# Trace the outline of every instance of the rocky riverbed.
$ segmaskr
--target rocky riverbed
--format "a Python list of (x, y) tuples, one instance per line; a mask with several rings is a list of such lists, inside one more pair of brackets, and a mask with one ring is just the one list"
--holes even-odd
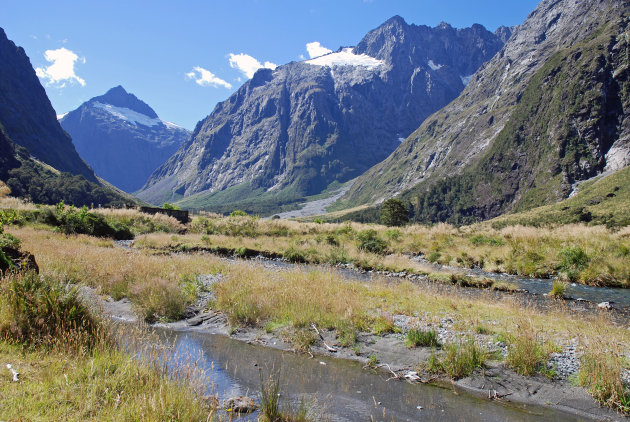
[[(483, 370), (477, 371), (470, 376), (453, 382), (443, 376), (438, 377), (423, 370), (422, 363), (427, 361), (434, 349), (424, 347), (408, 348), (404, 342), (407, 331), (413, 328), (426, 328), (436, 330), (440, 344), (460, 341), (471, 336), (471, 332), (458, 329), (455, 323), (456, 317), (444, 316), (437, 322), (427, 314), (420, 312), (412, 316), (404, 315), (393, 315), (393, 321), (398, 332), (384, 335), (376, 335), (369, 333), (359, 333), (354, 347), (342, 347), (336, 331), (313, 328), (317, 332), (316, 341), (305, 354), (305, 358), (325, 356), (359, 361), (365, 365), (379, 368), (394, 382), (426, 382), (463, 390), (485, 399), (505, 401), (512, 403), (548, 407), (570, 413), (583, 418), (595, 420), (622, 420), (622, 417), (607, 409), (601, 408), (583, 388), (574, 386), (570, 381), (579, 369), (578, 339), (559, 343), (560, 350), (552, 354), (548, 366), (550, 376), (537, 375), (532, 377), (524, 377), (512, 372), (502, 360), (490, 361)], [(240, 341), (292, 352), (293, 347), (281, 333), (265, 331), (255, 327), (230, 327), (225, 315), (209, 306), (213, 298), (210, 286), (221, 281), (222, 275), (204, 275), (199, 277), (204, 292), (197, 301), (186, 310), (186, 319), (176, 322), (155, 324), (156, 327), (181, 332), (194, 332), (225, 335)], [(100, 296), (93, 289), (82, 287), (82, 293), (106, 315), (115, 319), (128, 322), (138, 321), (129, 300), (114, 301), (110, 298)], [(476, 343), (504, 358), (507, 354), (507, 344), (499, 340), (492, 334), (472, 334)], [(479, 321), (489, 327), (497, 325), (498, 321)], [(626, 381), (630, 381), (630, 373), (625, 372)]]

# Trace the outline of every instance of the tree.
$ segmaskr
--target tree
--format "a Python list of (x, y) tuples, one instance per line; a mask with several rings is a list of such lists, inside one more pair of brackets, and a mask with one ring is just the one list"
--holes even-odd
[(409, 221), (409, 212), (403, 201), (398, 199), (392, 198), (384, 202), (381, 211), (380, 219), (382, 224), (389, 226), (401, 226), (405, 224)]

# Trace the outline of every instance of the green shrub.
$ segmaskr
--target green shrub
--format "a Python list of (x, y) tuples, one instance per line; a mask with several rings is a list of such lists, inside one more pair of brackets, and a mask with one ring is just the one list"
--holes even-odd
[(487, 357), (487, 352), (475, 343), (474, 339), (470, 338), (465, 343), (451, 343), (447, 345), (444, 350), (444, 354), (440, 359), (436, 353), (431, 356), (427, 364), (427, 370), (431, 372), (447, 374), (450, 378), (455, 379), (466, 377), (473, 373), (475, 369), (482, 368), (485, 364)]
[(419, 346), (426, 347), (438, 347), (439, 345), (437, 334), (435, 330), (410, 329), (407, 333), (405, 343), (409, 347), (415, 347)]
[(169, 210), (180, 210), (180, 207), (177, 206), (173, 204), (166, 202), (162, 205), (163, 210), (164, 209)]
[(400, 230), (396, 229), (389, 229), (385, 231), (385, 235), (390, 239), (394, 241), (395, 241), (399, 240), (402, 235), (402, 233)]
[(561, 250), (558, 255), (561, 261), (560, 264), (560, 269), (566, 272), (575, 271), (580, 271), (586, 267), (590, 261), (589, 257), (583, 249), (578, 246), (572, 247), (567, 247)]
[(56, 217), (60, 230), (65, 234), (85, 234), (100, 237), (109, 237), (119, 240), (132, 239), (133, 235), (128, 227), (121, 223), (114, 223), (110, 225), (102, 215), (89, 212), (87, 206), (80, 209), (73, 207), (66, 207), (61, 203), (56, 206)]
[(441, 257), (441, 253), (436, 251), (432, 251), (427, 257), (427, 260), (433, 263), (437, 263)]
[(240, 210), (234, 210), (228, 215), (231, 217), (241, 217), (249, 215), (244, 211)]
[(290, 262), (297, 263), (304, 263), (307, 261), (305, 255), (302, 251), (298, 249), (294, 246), (290, 246), (283, 254), (283, 257), (286, 259)]
[(368, 229), (360, 232), (357, 236), (358, 243), (357, 244), (358, 249), (361, 250), (377, 254), (383, 254), (386, 250), (387, 246), (387, 242), (382, 239), (378, 237), (378, 235), (376, 231), (372, 229)]
[(330, 264), (334, 265), (337, 264), (344, 264), (350, 262), (350, 258), (347, 253), (345, 249), (341, 247), (335, 247), (330, 251), (326, 257), (326, 261)]

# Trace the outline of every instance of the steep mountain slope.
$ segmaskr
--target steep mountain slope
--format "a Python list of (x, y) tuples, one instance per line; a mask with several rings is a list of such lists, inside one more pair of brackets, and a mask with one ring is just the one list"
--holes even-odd
[(274, 70), (261, 69), (230, 98), (217, 106), (211, 115), (197, 125), (191, 139), (164, 165), (157, 170), (139, 194), (141, 198), (157, 203), (187, 197), (186, 206), (216, 209), (228, 201), (231, 206), (253, 198), (259, 202), (272, 198), (273, 205), (294, 201), (306, 195), (317, 194), (335, 182), (344, 182), (360, 174), (389, 155), (425, 118), (448, 103), (458, 95), (476, 69), (499, 50), (510, 30), (502, 27), (497, 36), (478, 25), (465, 29), (455, 29), (445, 23), (433, 28), (409, 25), (400, 17), (394, 17), (366, 35), (357, 46), (306, 61), (289, 63)]
[(628, 82), (628, 2), (619, 0), (578, 1), (574, 0), (544, 0), (515, 32), (502, 50), (475, 75), (469, 85), (456, 100), (427, 119), (390, 157), (361, 176), (336, 207), (378, 202), (400, 194), (414, 205), (415, 218), (420, 221), (468, 222), (492, 217), (508, 211), (525, 209), (566, 198), (572, 190), (572, 185), (606, 170), (614, 170), (630, 164), (630, 125), (625, 112), (630, 105), (630, 86)]
[(79, 206), (102, 205), (137, 204), (136, 200), (111, 188), (87, 180), (81, 175), (74, 175), (64, 172), (60, 172), (47, 165), (32, 159), (26, 148), (14, 144), (0, 124), (0, 181), (6, 184), (11, 191), (11, 196), (19, 197), (40, 204), (56, 204), (63, 200), (68, 204)]
[(24, 50), (8, 39), (3, 29), (0, 29), (0, 121), (7, 135), (17, 144), (27, 148), (30, 153), (39, 160), (61, 171), (81, 175), (93, 182), (97, 180), (93, 172), (77, 153), (68, 134), (62, 129), (57, 120), (55, 112)]
[(70, 135), (78, 153), (94, 170), (101, 177), (124, 191), (133, 192), (141, 188), (156, 168), (165, 162), (190, 137), (190, 132), (174, 124), (160, 120), (153, 109), (133, 95), (126, 92), (122, 86), (110, 89), (105, 95), (93, 98), (67, 114), (60, 121), (61, 125)]

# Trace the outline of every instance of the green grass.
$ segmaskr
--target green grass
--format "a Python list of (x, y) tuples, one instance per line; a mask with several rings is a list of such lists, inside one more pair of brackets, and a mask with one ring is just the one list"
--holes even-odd
[(435, 330), (410, 329), (406, 335), (405, 344), (409, 347), (416, 347), (420, 346), (425, 347), (438, 347), (439, 345), (437, 334)]
[[(0, 375), (0, 407), (4, 420), (67, 420), (72, 421), (99, 420), (214, 420), (212, 412), (200, 398), (199, 391), (191, 379), (175, 380), (166, 375), (166, 366), (159, 367), (157, 355), (144, 362), (138, 361), (119, 349), (105, 324), (93, 316), (78, 297), (77, 290), (53, 279), (31, 273), (0, 278), (0, 360), (11, 364), (20, 374), (20, 383), (14, 383), (8, 370)], [(130, 334), (133, 338), (139, 333)]]
[(445, 346), (441, 356), (434, 352), (427, 363), (426, 368), (429, 372), (440, 373), (444, 373), (452, 379), (459, 379), (468, 376), (473, 373), (476, 369), (484, 367), (487, 357), (487, 352), (475, 343), (474, 339), (471, 338), (461, 343), (450, 343)]

